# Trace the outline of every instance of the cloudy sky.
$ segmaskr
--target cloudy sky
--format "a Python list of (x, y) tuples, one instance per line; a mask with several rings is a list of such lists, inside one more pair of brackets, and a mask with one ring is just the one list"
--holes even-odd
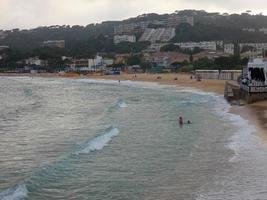
[(158, 13), (171, 13), (176, 10), (189, 9), (204, 9), (208, 11), (214, 11), (234, 13), (240, 13), (247, 10), (251, 10), (255, 13), (262, 13), (267, 14), (267, 7), (266, 0), (256, 0), (252, 1), (246, 0), (0, 0), (0, 29), (25, 28), (32, 28), (44, 25), (60, 25), (67, 24), (72, 25), (76, 24), (83, 25), (109, 20), (119, 20), (139, 15), (145, 13), (157, 12)]

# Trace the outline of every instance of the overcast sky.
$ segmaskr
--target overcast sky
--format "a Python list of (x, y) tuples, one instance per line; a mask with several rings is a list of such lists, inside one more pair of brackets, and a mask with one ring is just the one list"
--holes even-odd
[(141, 14), (154, 12), (162, 14), (163, 13), (171, 13), (176, 10), (189, 9), (204, 9), (208, 11), (213, 11), (235, 13), (240, 13), (250, 9), (255, 13), (262, 13), (267, 14), (267, 7), (266, 0), (204, 0), (0, 0), (0, 29), (25, 28), (32, 28), (47, 25), (62, 25), (67, 24), (72, 25), (76, 24), (83, 25), (110, 20), (119, 20), (137, 16)]

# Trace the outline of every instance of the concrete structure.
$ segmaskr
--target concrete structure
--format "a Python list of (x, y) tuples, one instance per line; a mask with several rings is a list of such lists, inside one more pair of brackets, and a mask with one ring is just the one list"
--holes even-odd
[(253, 54), (260, 55), (262, 55), (263, 51), (266, 51), (267, 49), (267, 43), (241, 43), (239, 44), (240, 50), (241, 51), (242, 51), (244, 47), (250, 47), (254, 48), (254, 50), (250, 52)]
[(252, 32), (256, 32), (256, 29), (252, 28), (243, 28), (242, 31)]
[(258, 32), (261, 32), (265, 34), (267, 34), (267, 28), (262, 28), (258, 30), (260, 31)]
[(104, 64), (103, 59), (102, 57), (97, 55), (94, 59), (88, 59), (88, 68), (91, 70), (97, 71), (98, 70), (103, 70), (104, 68)]
[(228, 56), (230, 55), (223, 53), (225, 52), (213, 51), (204, 51), (193, 55), (193, 59), (194, 61), (203, 58), (213, 59), (224, 56)]
[(122, 42), (129, 42), (133, 43), (136, 42), (136, 38), (135, 35), (115, 35), (114, 38), (114, 44), (118, 44)]
[(42, 60), (38, 58), (40, 57), (31, 57), (33, 58), (29, 58), (25, 60), (24, 59), (25, 64), (31, 66), (39, 66), (46, 67), (48, 64), (46, 60)]
[(258, 101), (267, 99), (267, 60), (266, 60), (262, 58), (257, 58), (249, 61), (248, 66), (243, 70), (243, 74), (242, 81), (240, 85), (241, 91), (241, 98), (245, 99), (248, 103), (252, 103)]
[(104, 65), (109, 66), (114, 64), (114, 60), (112, 59), (104, 58), (103, 61)]
[(224, 44), (224, 53), (232, 55), (234, 55), (234, 52), (235, 48), (233, 43), (227, 43), (229, 44)]
[(242, 70), (220, 70), (222, 71), (216, 70), (196, 70), (196, 76), (200, 76), (203, 79), (214, 79), (227, 80), (231, 80), (236, 81), (240, 78), (242, 74)]
[(194, 48), (198, 48), (206, 50), (211, 50), (216, 51), (217, 49), (217, 42), (215, 41), (203, 41), (201, 42), (189, 42), (179, 43), (175, 43), (175, 45), (176, 45), (183, 49), (188, 49), (193, 50)]
[(87, 67), (88, 69), (88, 59), (74, 59), (71, 65), (70, 65), (72, 69), (82, 68)]
[(159, 52), (161, 48), (162, 47), (168, 44), (166, 43), (153, 43), (145, 50), (143, 51), (145, 52), (152, 53)]
[(171, 14), (167, 19), (165, 23), (167, 27), (174, 27), (178, 26), (178, 25), (183, 23), (190, 24), (192, 26), (194, 26), (194, 18), (190, 16), (180, 16), (176, 14)]
[(161, 42), (167, 42), (171, 40), (175, 35), (175, 29), (173, 28), (161, 28), (155, 29), (151, 28), (147, 28), (139, 40), (140, 41), (149, 41), (153, 43), (160, 41)]
[(122, 24), (114, 27), (114, 34), (117, 35), (130, 34), (143, 32), (149, 25), (165, 25), (165, 23), (164, 21), (154, 20), (145, 20), (147, 21), (142, 21), (134, 23), (132, 23)]
[(145, 28), (147, 28), (150, 22), (146, 21), (142, 22), (132, 23), (126, 24), (122, 24), (118, 26), (115, 26), (114, 29), (114, 34), (118, 35), (125, 34), (133, 34), (135, 32), (141, 32), (145, 30)]
[(91, 59), (74, 59), (71, 65), (70, 66), (72, 70), (77, 71), (89, 71), (87, 72), (94, 71), (101, 71), (105, 70), (106, 66), (112, 65), (114, 62), (114, 60), (112, 59), (102, 59), (104, 58), (98, 55), (95, 58)]
[(0, 51), (4, 50), (9, 49), (9, 46), (0, 46)]
[(65, 48), (65, 40), (47, 40), (49, 41), (44, 41), (42, 44), (43, 47), (58, 48)]
[(151, 54), (151, 59), (150, 57), (151, 62), (152, 62), (158, 65), (166, 67), (172, 64), (172, 63), (179, 62), (189, 61), (190, 60), (190, 56), (189, 55), (175, 52), (156, 52), (158, 53)]

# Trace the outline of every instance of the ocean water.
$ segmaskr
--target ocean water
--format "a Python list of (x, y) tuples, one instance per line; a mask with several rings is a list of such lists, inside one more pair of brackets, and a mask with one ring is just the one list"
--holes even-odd
[[(94, 200), (132, 200), (217, 199), (267, 199), (267, 147), (257, 135), (255, 128), (239, 116), (228, 113), (229, 107), (222, 97), (211, 94), (185, 88), (178, 89), (171, 86), (161, 86), (154, 83), (147, 83), (126, 81), (119, 83), (115, 81), (93, 80), (52, 79), (21, 77), (0, 77), (0, 200), (7, 200), (83, 199)], [(180, 127), (176, 120), (180, 114), (193, 124)]]

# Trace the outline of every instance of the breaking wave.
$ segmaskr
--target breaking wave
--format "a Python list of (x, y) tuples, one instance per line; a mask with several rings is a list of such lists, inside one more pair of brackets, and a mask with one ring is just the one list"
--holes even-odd
[(16, 186), (11, 188), (6, 190), (6, 191), (1, 192), (0, 195), (0, 199), (3, 200), (22, 200), (26, 198), (27, 198), (28, 191), (25, 185), (18, 185)]
[(123, 101), (119, 101), (118, 106), (121, 108), (125, 108), (129, 106)]
[(119, 130), (116, 128), (110, 127), (101, 135), (100, 135), (84, 144), (82, 148), (75, 153), (76, 155), (83, 154), (87, 154), (94, 151), (98, 151), (102, 149), (111, 141), (113, 137), (117, 136), (119, 134)]

